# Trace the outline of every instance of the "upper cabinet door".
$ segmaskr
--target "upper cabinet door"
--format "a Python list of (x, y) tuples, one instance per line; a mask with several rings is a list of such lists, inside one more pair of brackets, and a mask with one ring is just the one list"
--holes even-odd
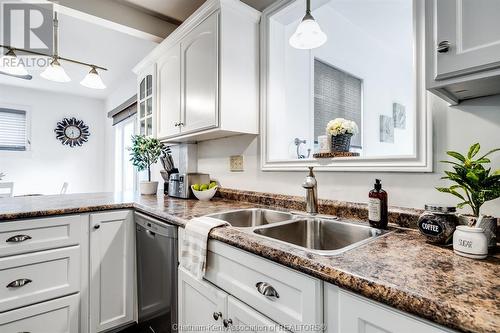
[(151, 136), (155, 136), (154, 128), (155, 116), (154, 118), (155, 103), (154, 99), (155, 93), (154, 66), (152, 66), (150, 70), (144, 72), (138, 78), (138, 91), (137, 100), (138, 114), (137, 118), (140, 135)]
[(197, 26), (185, 37), (181, 43), (181, 51), (182, 57), (181, 61), (182, 79), (182, 106), (181, 131), (183, 134), (189, 132), (216, 127), (218, 124), (218, 20), (219, 14), (217, 12), (211, 15)]
[(180, 53), (180, 46), (178, 43), (159, 59), (157, 63), (157, 78), (158, 100), (158, 109), (157, 118), (158, 130), (157, 134), (158, 138), (163, 138), (179, 134), (180, 130), (179, 123), (180, 123), (181, 97), (181, 79), (180, 72), (181, 68)]
[(500, 67), (500, 1), (484, 0), (434, 0), (435, 22), (434, 40), (436, 49), (436, 79), (443, 79), (476, 72), (487, 69), (492, 69)]

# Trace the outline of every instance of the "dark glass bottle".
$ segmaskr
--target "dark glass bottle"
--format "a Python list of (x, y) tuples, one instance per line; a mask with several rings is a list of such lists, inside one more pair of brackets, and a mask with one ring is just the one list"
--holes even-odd
[(382, 189), (381, 179), (377, 179), (374, 185), (374, 189), (369, 192), (369, 201), (368, 205), (369, 215), (369, 222), (372, 227), (383, 229), (387, 229), (388, 221), (388, 211), (387, 192)]

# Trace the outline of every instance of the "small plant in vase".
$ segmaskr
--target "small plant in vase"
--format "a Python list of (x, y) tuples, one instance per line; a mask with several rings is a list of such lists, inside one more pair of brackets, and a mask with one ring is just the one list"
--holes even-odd
[(157, 194), (158, 181), (151, 181), (151, 165), (158, 161), (164, 149), (163, 144), (158, 139), (142, 136), (144, 135), (134, 135), (132, 138), (132, 147), (129, 149), (132, 163), (137, 169), (139, 171), (148, 170), (148, 181), (141, 181), (140, 186), (140, 190), (141, 194)]
[(470, 148), (466, 155), (453, 151), (448, 151), (446, 154), (454, 159), (451, 161), (440, 161), (452, 165), (453, 171), (445, 171), (446, 176), (441, 179), (447, 179), (455, 183), (448, 187), (437, 187), (438, 191), (453, 195), (462, 201), (456, 207), (461, 208), (468, 206), (471, 208), (473, 215), (459, 215), (460, 222), (471, 227), (480, 221), (476, 227), (480, 227), (484, 230), (490, 244), (496, 241), (495, 237), (496, 231), (496, 218), (488, 216), (481, 216), (480, 211), (482, 205), (486, 202), (496, 199), (500, 197), (500, 169), (493, 171), (487, 166), (492, 161), (487, 157), (495, 152), (500, 151), (500, 148), (494, 149), (479, 157), (480, 143), (475, 143)]
[(357, 124), (353, 121), (342, 118), (337, 118), (328, 122), (326, 129), (327, 135), (331, 135), (331, 143), (333, 152), (349, 152), (350, 148), (350, 142), (353, 135), (357, 134), (359, 130)]

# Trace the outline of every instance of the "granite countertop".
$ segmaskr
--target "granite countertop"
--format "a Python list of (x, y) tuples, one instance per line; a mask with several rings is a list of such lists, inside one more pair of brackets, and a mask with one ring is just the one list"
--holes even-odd
[[(230, 227), (213, 229), (210, 237), (256, 254), (367, 297), (450, 328), (465, 332), (500, 332), (500, 255), (489, 256), (486, 260), (472, 260), (455, 255), (450, 247), (430, 246), (415, 229), (401, 228), (364, 245), (336, 256), (323, 256), (267, 239)], [(78, 194), (0, 199), (0, 222), (16, 219), (71, 213), (80, 213), (122, 208), (132, 208), (183, 227), (192, 217), (239, 208), (262, 206), (262, 200), (250, 202), (220, 198), (207, 202), (169, 198), (162, 195), (154, 196), (140, 196), (128, 194), (99, 193), (95, 194)], [(266, 198), (264, 206), (278, 206), (284, 208), (297, 209), (293, 204), (277, 195), (278, 200), (273, 201)], [(407, 211), (393, 210), (406, 224), (414, 220), (413, 213)], [(345, 204), (343, 209), (335, 208), (340, 212), (359, 214), (360, 207), (356, 204)], [(236, 199), (233, 191), (228, 198)]]

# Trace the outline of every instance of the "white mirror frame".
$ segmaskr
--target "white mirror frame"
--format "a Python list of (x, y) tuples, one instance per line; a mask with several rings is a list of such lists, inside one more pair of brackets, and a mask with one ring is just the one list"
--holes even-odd
[(416, 114), (416, 126), (414, 142), (416, 154), (412, 155), (356, 158), (358, 157), (351, 157), (328, 159), (290, 160), (270, 160), (268, 153), (268, 116), (268, 77), (269, 23), (270, 17), (285, 7), (298, 0), (282, 0), (268, 7), (263, 13), (261, 19), (261, 113), (260, 117), (261, 121), (260, 129), (261, 167), (262, 171), (306, 171), (308, 166), (314, 166), (317, 171), (363, 171), (396, 172), (432, 172), (433, 163), (432, 156), (432, 115), (428, 103), (425, 82), (425, 1), (413, 0), (413, 12), (414, 20), (413, 24), (414, 38), (413, 46), (414, 50), (414, 72), (416, 80), (415, 90)]

